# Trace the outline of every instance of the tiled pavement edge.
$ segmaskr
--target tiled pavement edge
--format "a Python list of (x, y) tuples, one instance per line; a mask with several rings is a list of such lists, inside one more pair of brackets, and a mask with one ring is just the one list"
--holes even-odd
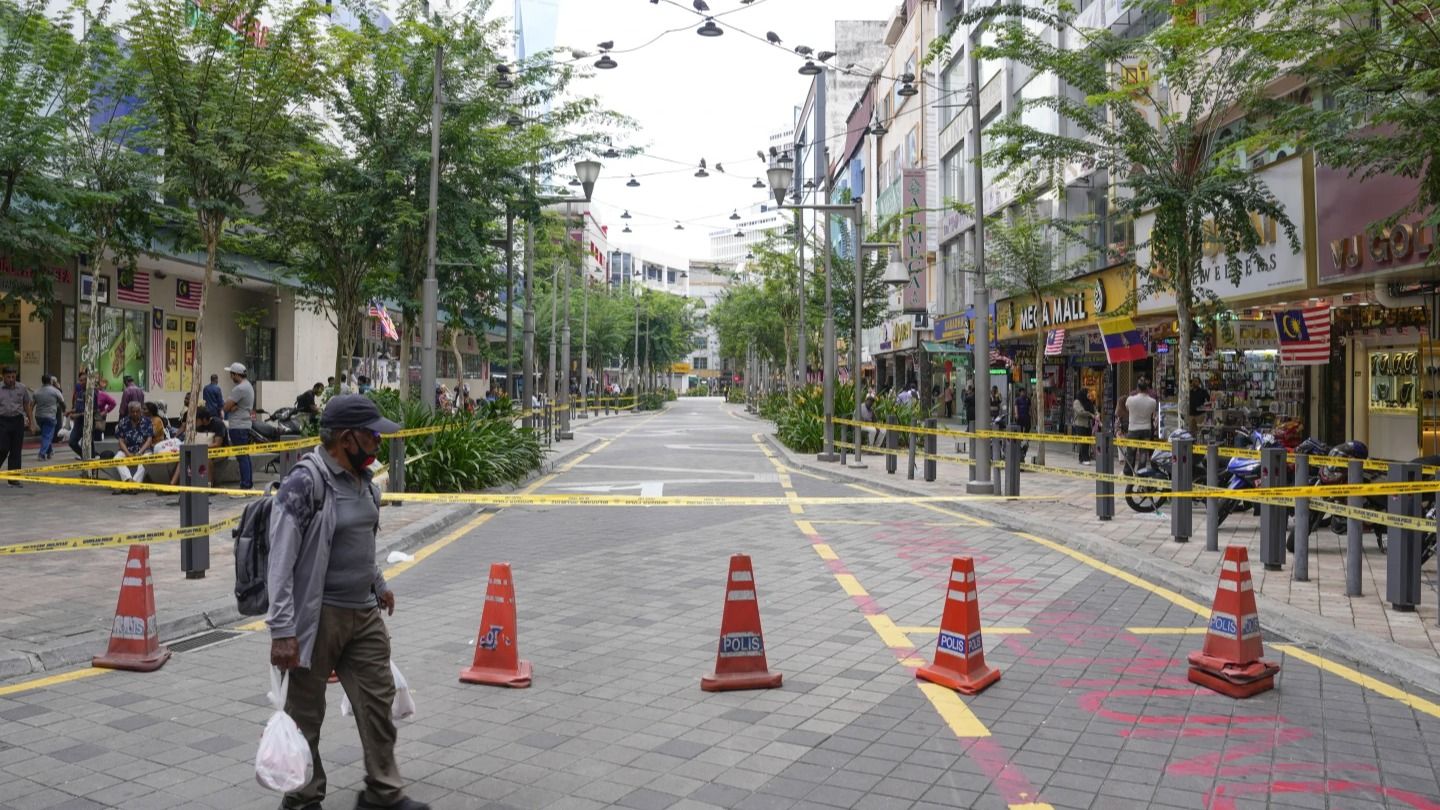
[[(0, 681), (63, 668), (85, 662), (105, 650), (126, 548), (86, 551), (60, 552), (11, 558), (6, 563), (11, 601), (23, 608), (0, 619)], [(229, 533), (211, 536), (209, 575), (202, 580), (186, 580), (178, 574), (179, 542), (151, 545), (151, 564), (157, 587), (157, 618), (161, 640), (168, 641), (241, 621), (233, 599), (232, 559)], [(383, 508), (376, 554), (382, 559), (394, 550), (403, 551), (423, 545), (481, 510), (475, 506), (414, 504)], [(576, 439), (553, 444), (542, 468), (512, 487), (517, 489), (552, 471), (561, 461), (596, 444), (602, 438), (576, 433)], [(114, 509), (105, 495), (93, 495), (75, 500), (73, 506)], [(212, 499), (212, 520), (234, 513), (222, 499)], [(91, 555), (83, 563), (71, 555)], [(585, 422), (606, 421), (603, 416)]]
[[(1337, 658), (1379, 670), (1413, 688), (1440, 695), (1440, 658), (1413, 650), (1257, 592), (1256, 599), (1265, 629), (1281, 634), (1303, 646)], [(1062, 524), (1004, 506), (1002, 502), (966, 502), (955, 507), (1007, 528), (1033, 533), (1064, 542), (1069, 547), (1130, 573), (1181, 592), (1208, 606), (1213, 601), (1216, 587), (1215, 577), (1110, 540), (1099, 529)], [(912, 482), (903, 476), (903, 459), (896, 475), (873, 474), (884, 462), (872, 463), (869, 471), (854, 470), (792, 452), (773, 436), (773, 431), (765, 431), (765, 438), (772, 448), (794, 466), (899, 494), (931, 495), (938, 493), (918, 480)], [(745, 416), (756, 424), (771, 425), (768, 421)], [(951, 480), (947, 494), (959, 494)], [(1191, 544), (1203, 544), (1203, 534), (1191, 540)], [(1433, 590), (1426, 590), (1425, 598), (1433, 597)]]

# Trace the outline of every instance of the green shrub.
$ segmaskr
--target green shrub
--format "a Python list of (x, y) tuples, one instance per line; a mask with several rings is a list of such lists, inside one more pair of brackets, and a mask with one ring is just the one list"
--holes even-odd
[[(908, 404), (900, 404), (892, 392), (876, 398), (874, 409), (877, 422), (887, 422), (892, 415), (901, 425), (917, 425), (923, 421), (923, 409), (917, 399)], [(910, 436), (916, 435), (906, 432), (896, 431), (897, 439), (901, 448), (908, 448)]]
[(665, 401), (678, 401), (678, 396), (677, 392), (670, 388), (664, 388), (662, 391), (662, 395)]
[(708, 385), (704, 383), (701, 383), (688, 389), (685, 395), (693, 397), (706, 397), (710, 396), (710, 391)]
[[(514, 405), (507, 399), (481, 404), (475, 413), (436, 414), (417, 401), (401, 403), (397, 392), (383, 391), (370, 394), (384, 415), (407, 428), (438, 427), (440, 432), (405, 439), (405, 475), (407, 492), (459, 492), (518, 482), (540, 467), (544, 452), (535, 431), (516, 427)], [(380, 459), (388, 463), (389, 441), (381, 443)]]
[[(664, 391), (642, 392), (637, 400), (636, 410), (643, 411), (661, 410), (666, 402), (671, 400), (666, 396)], [(672, 396), (674, 392), (670, 392)]]
[[(803, 453), (818, 452), (823, 449), (824, 411), (823, 388), (812, 385), (800, 390), (791, 402), (778, 409), (778, 415), (772, 418), (776, 423), (776, 435), (789, 449)], [(834, 411), (837, 416), (846, 417), (854, 413), (854, 387), (848, 383), (835, 387)], [(841, 426), (836, 426), (836, 439), (842, 434)]]
[(744, 404), (746, 401), (746, 392), (744, 388), (739, 386), (733, 386), (727, 391), (726, 401), (730, 404)]

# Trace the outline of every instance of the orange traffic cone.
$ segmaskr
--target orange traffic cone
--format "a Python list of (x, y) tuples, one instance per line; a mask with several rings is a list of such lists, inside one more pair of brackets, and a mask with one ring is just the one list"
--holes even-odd
[(1226, 548), (1219, 582), (1202, 651), (1190, 652), (1188, 680), (1234, 698), (1245, 698), (1273, 688), (1274, 675), (1279, 671), (1279, 666), (1261, 658), (1263, 651), (1260, 626), (1249, 570), (1247, 548), (1231, 545)]
[(722, 691), (781, 687), (782, 674), (768, 672), (765, 648), (751, 561), (747, 554), (731, 556), (717, 659), (714, 672), (702, 677), (701, 688), (706, 691)]
[(92, 666), (96, 667), (145, 672), (157, 670), (168, 660), (171, 654), (169, 649), (159, 644), (155, 604), (147, 545), (137, 544), (130, 546), (107, 653), (92, 659)]
[(971, 557), (954, 557), (933, 663), (916, 669), (918, 677), (966, 694), (977, 694), (1000, 678), (1000, 671), (989, 667), (985, 662), (973, 561)]
[(518, 639), (514, 588), (510, 565), (506, 563), (494, 563), (491, 567), (472, 667), (461, 670), (459, 682), (524, 688), (532, 684), (532, 663), (518, 658)]

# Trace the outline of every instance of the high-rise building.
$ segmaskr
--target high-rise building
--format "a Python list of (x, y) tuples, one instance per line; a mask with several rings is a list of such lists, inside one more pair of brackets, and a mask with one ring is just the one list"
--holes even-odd
[(713, 230), (709, 233), (710, 245), (710, 258), (718, 265), (735, 267), (745, 262), (754, 247), (764, 241), (770, 233), (782, 232), (789, 218), (771, 202), (755, 204), (743, 212), (737, 212), (741, 219), (732, 221), (732, 227)]

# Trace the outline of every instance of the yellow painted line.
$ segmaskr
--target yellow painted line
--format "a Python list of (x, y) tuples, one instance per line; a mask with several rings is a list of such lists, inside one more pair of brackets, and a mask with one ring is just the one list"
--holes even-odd
[[(915, 504), (937, 512), (961, 519), (973, 525), (979, 526), (990, 527), (994, 525), (988, 521), (978, 518), (952, 511), (930, 506), (925, 504)], [(881, 491), (853, 483), (848, 486), (869, 494), (883, 496), (887, 494)]]
[(68, 682), (106, 674), (115, 670), (93, 668), (80, 669), (23, 682), (7, 686), (0, 687), (0, 696), (14, 694), (32, 690), (46, 688)]
[[(998, 627), (982, 626), (982, 633), (993, 635), (1031, 635), (1031, 629), (1024, 627)], [(937, 635), (941, 629), (937, 626), (904, 626), (896, 629), (908, 634), (912, 633), (916, 634)]]
[(237, 625), (235, 629), (243, 631), (258, 631), (266, 629), (266, 622), (263, 618), (240, 625)]
[(797, 520), (794, 522), (799, 530), (808, 537), (818, 536), (818, 533), (810, 520)]
[(924, 658), (918, 657), (908, 657), (900, 660), (901, 665), (911, 668), (917, 668), (923, 666), (928, 663)]
[[(818, 519), (811, 521), (816, 525), (857, 525), (880, 526), (894, 526), (897, 521), (862, 520), (854, 519)], [(950, 527), (962, 525), (961, 523), (953, 521), (944, 522), (922, 521), (914, 524), (929, 527)]]
[(779, 473), (778, 477), (781, 487), (788, 490), (793, 489), (793, 484), (789, 474)]
[(1206, 635), (1208, 628), (1204, 627), (1175, 628), (1155, 627), (1127, 627), (1126, 631), (1133, 634), (1142, 635)]
[(1166, 588), (1161, 587), (1053, 541), (1023, 532), (1013, 532), (1018, 536), (1045, 546), (1142, 589), (1152, 593), (1176, 605), (1191, 611), (1197, 615), (1209, 619), (1210, 608), (1195, 602), (1187, 597)]
[(892, 620), (885, 613), (875, 615), (867, 615), (866, 618), (872, 627), (886, 645), (892, 648), (910, 649), (914, 646), (906, 634), (896, 627)]
[(918, 686), (950, 728), (958, 738), (978, 738), (991, 736), (989, 729), (974, 714), (955, 692), (938, 684), (918, 682)]
[(792, 490), (786, 492), (786, 497), (789, 502), (789, 511), (793, 514), (805, 514), (803, 506), (799, 503), (798, 494)]
[(1008, 810), (1053, 810), (1052, 804), (1044, 803), (1026, 803), (1022, 804), (1008, 804)]
[(405, 572), (442, 549), (455, 542), (469, 532), (493, 518), (497, 512), (487, 512), (478, 516), (450, 534), (424, 547), (417, 552), (412, 560), (398, 563), (386, 569), (383, 573), (386, 578), (392, 578)]
[(824, 476), (805, 471), (800, 469), (788, 467), (782, 465), (778, 468), (783, 472), (791, 474), (804, 476), (815, 480), (824, 481), (829, 481), (830, 479)]
[(817, 554), (821, 559), (829, 561), (834, 561), (839, 559), (839, 557), (830, 545), (825, 543), (814, 543), (813, 547)]
[(868, 596), (868, 593), (853, 575), (849, 574), (835, 574), (835, 578), (847, 595), (852, 596)]
[(1289, 644), (1271, 644), (1272, 648), (1306, 662), (1324, 671), (1345, 679), (1399, 702), (1417, 711), (1440, 719), (1440, 705), (1368, 676), (1360, 672)]

